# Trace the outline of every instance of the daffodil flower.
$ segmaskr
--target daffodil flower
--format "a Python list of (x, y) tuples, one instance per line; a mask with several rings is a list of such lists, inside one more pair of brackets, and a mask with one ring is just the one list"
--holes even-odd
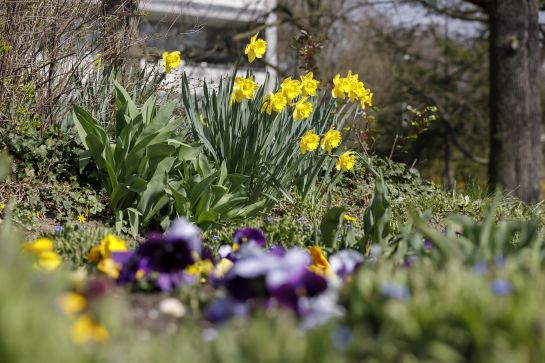
[(266, 41), (258, 37), (258, 32), (250, 39), (250, 43), (246, 45), (245, 49), (245, 53), (248, 57), (248, 60), (251, 64), (257, 58), (262, 58), (266, 51), (267, 46)]

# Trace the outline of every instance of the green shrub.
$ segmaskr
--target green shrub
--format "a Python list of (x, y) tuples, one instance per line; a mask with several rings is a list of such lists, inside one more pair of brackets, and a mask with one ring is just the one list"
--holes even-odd
[(76, 106), (72, 115), (81, 139), (86, 149), (80, 156), (80, 166), (82, 170), (92, 159), (101, 173), (103, 183), (110, 196), (110, 206), (114, 214), (117, 231), (122, 230), (123, 220), (128, 219), (131, 231), (135, 236), (139, 226), (154, 222), (165, 228), (169, 225), (172, 217), (187, 216), (199, 224), (205, 225), (221, 220), (227, 220), (250, 215), (257, 212), (262, 206), (261, 200), (248, 206), (247, 187), (248, 176), (229, 174), (223, 164), (216, 169), (210, 165), (202, 152), (202, 145), (185, 143), (185, 135), (179, 135), (177, 131), (180, 126), (179, 119), (172, 117), (174, 102), (158, 107), (153, 96), (139, 109), (124, 88), (116, 82), (118, 112), (117, 112), (115, 136), (113, 140), (94, 118), (86, 111)]

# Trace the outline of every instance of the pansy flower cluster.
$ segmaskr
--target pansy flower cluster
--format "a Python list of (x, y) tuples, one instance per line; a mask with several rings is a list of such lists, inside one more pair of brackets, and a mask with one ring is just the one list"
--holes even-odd
[[(203, 246), (200, 230), (184, 218), (176, 219), (165, 234), (153, 233), (133, 251), (110, 251), (109, 255), (117, 267), (117, 274), (107, 274), (116, 278), (118, 283), (146, 286), (162, 291), (169, 291), (183, 285), (200, 285), (205, 284), (214, 289), (222, 291), (221, 297), (209, 304), (205, 311), (205, 317), (212, 322), (221, 322), (233, 317), (244, 317), (255, 309), (289, 309), (309, 327), (342, 313), (342, 309), (337, 303), (338, 290), (349, 278), (363, 261), (363, 256), (355, 250), (338, 251), (327, 259), (320, 247), (314, 246), (308, 250), (297, 247), (286, 249), (280, 246), (268, 245), (266, 236), (257, 228), (244, 228), (234, 231), (231, 244), (219, 246), (214, 255)], [(98, 247), (90, 254), (97, 254)]]

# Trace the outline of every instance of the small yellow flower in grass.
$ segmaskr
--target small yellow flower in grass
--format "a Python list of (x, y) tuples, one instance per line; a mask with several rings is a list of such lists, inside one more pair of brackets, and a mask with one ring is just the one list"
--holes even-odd
[(354, 152), (350, 151), (348, 151), (339, 156), (339, 157), (336, 163), (336, 169), (344, 171), (353, 169), (356, 159)]
[(237, 103), (241, 103), (245, 99), (253, 99), (255, 91), (257, 87), (257, 83), (255, 83), (252, 77), (247, 78), (241, 77), (236, 77), (232, 95), (231, 96), (231, 104), (236, 101)]
[(320, 82), (314, 79), (313, 76), (313, 72), (308, 72), (308, 73), (302, 76), (301, 77), (302, 89), (304, 97), (305, 96), (315, 96), (317, 88)]
[(95, 68), (99, 68), (102, 62), (102, 53), (96, 53), (94, 64)]
[(45, 252), (39, 253), (38, 260), (35, 265), (37, 268), (46, 270), (51, 271), (56, 269), (62, 264), (62, 260), (60, 256), (56, 253), (52, 251), (49, 251)]
[(71, 337), (74, 342), (80, 344), (95, 342), (102, 342), (106, 341), (109, 337), (109, 333), (103, 325), (97, 323), (89, 314), (85, 314), (78, 318), (74, 323), (72, 327), (71, 333)]
[(84, 310), (87, 305), (87, 300), (80, 294), (73, 292), (69, 292), (60, 296), (58, 300), (58, 304), (61, 309), (65, 314), (69, 316), (73, 316), (79, 313)]
[(300, 151), (303, 155), (304, 154), (309, 151), (313, 151), (317, 149), (319, 145), (319, 136), (314, 133), (312, 129), (306, 132), (303, 136), (300, 141)]
[(4, 202), (0, 202), (0, 210), (6, 209), (5, 208), (5, 203)]
[(307, 101), (307, 97), (303, 97), (296, 103), (294, 108), (293, 115), (294, 119), (298, 121), (305, 119), (309, 117), (312, 111), (313, 107), (312, 103), (311, 103)]
[(340, 144), (342, 140), (342, 136), (340, 132), (336, 130), (328, 130), (324, 135), (321, 141), (321, 146), (326, 152), (330, 152), (332, 149), (337, 148)]
[(296, 98), (301, 94), (302, 90), (302, 85), (300, 81), (298, 80), (294, 80), (290, 77), (289, 77), (284, 80), (280, 86), (281, 91), (288, 100), (289, 101), (291, 101)]
[(181, 63), (181, 55), (180, 51), (174, 51), (172, 52), (163, 52), (162, 55), (163, 66), (165, 67), (165, 72), (169, 74), (171, 70), (179, 67)]
[(37, 219), (40, 219), (41, 218), (41, 214), (38, 210), (36, 213), (35, 211), (35, 215)]
[(344, 220), (346, 220), (348, 222), (353, 222), (357, 220), (357, 218), (346, 213), (344, 213), (343, 216)]
[(86, 222), (87, 219), (86, 218), (84, 214), (79, 214), (76, 219), (77, 219), (78, 222), (82, 223)]
[(262, 58), (266, 51), (267, 46), (266, 41), (258, 37), (258, 32), (250, 39), (250, 43), (246, 45), (245, 49), (245, 53), (248, 57), (248, 61), (251, 63), (257, 58)]
[(311, 263), (310, 269), (314, 272), (322, 275), (330, 272), (329, 262), (328, 261), (320, 247), (316, 246), (309, 247), (309, 252), (311, 256), (312, 260), (312, 265)]
[(262, 114), (264, 112), (271, 115), (272, 111), (279, 113), (285, 108), (287, 104), (287, 99), (282, 93), (278, 92), (276, 93), (270, 93), (264, 97), (263, 102), (261, 109)]

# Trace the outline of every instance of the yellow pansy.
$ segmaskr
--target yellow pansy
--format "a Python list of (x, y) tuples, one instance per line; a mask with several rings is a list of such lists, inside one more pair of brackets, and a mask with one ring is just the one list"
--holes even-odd
[(224, 258), (223, 257), (216, 265), (213, 272), (214, 276), (218, 278), (222, 278), (233, 266), (234, 265), (232, 261), (228, 259)]
[(49, 252), (53, 251), (54, 243), (54, 241), (48, 238), (39, 238), (33, 241), (29, 242), (28, 242), (23, 245), (23, 250), (26, 252), (36, 255), (38, 255), (44, 252)]
[(180, 66), (181, 62), (181, 52), (179, 51), (174, 51), (172, 52), (163, 52), (162, 55), (163, 66), (165, 67), (165, 72), (168, 73), (173, 69), (177, 68)]
[(247, 78), (241, 77), (236, 77), (232, 95), (231, 96), (231, 103), (235, 102), (241, 103), (245, 99), (253, 99), (255, 91), (257, 87), (257, 83), (254, 82), (252, 77)]
[(189, 274), (198, 276), (205, 275), (205, 276), (209, 275), (212, 271), (214, 267), (211, 261), (207, 259), (203, 260), (200, 260), (191, 265), (187, 267), (185, 271)]
[(308, 72), (308, 73), (300, 77), (302, 86), (303, 96), (315, 96), (317, 88), (320, 82), (314, 79), (313, 76), (313, 72)]
[(313, 107), (312, 103), (306, 101), (307, 97), (304, 97), (296, 103), (294, 108), (293, 115), (294, 119), (298, 121), (305, 119), (309, 117), (312, 111)]
[(72, 327), (71, 333), (71, 337), (73, 341), (79, 344), (83, 344), (93, 342), (101, 342), (105, 341), (109, 338), (109, 334), (105, 327), (95, 321), (89, 314), (85, 314), (78, 318), (74, 323)]
[(319, 145), (319, 136), (314, 133), (312, 129), (306, 132), (303, 136), (300, 141), (300, 151), (303, 155), (304, 154), (308, 151), (313, 151), (317, 149)]
[(345, 171), (346, 170), (350, 170), (354, 168), (356, 158), (354, 152), (350, 151), (348, 151), (339, 156), (339, 157), (336, 163), (336, 169)]
[(282, 93), (278, 92), (276, 93), (270, 93), (266, 96), (264, 98), (261, 110), (261, 112), (265, 112), (270, 115), (273, 111), (279, 113), (284, 109), (287, 104), (287, 99)]
[(280, 86), (280, 88), (285, 97), (290, 101), (298, 97), (301, 93), (302, 89), (302, 85), (300, 81), (298, 80), (294, 80), (290, 77), (289, 77), (284, 80)]
[(266, 51), (266, 45), (267, 47), (266, 41), (258, 37), (258, 32), (250, 39), (250, 43), (246, 45), (245, 49), (245, 53), (248, 57), (248, 61), (251, 63), (257, 58), (262, 58)]
[(93, 263), (99, 262), (102, 259), (107, 259), (111, 257), (111, 252), (123, 252), (127, 251), (126, 241), (111, 234), (107, 234), (102, 240), (99, 246), (94, 246), (90, 251), (87, 257), (88, 262)]
[(69, 292), (62, 295), (58, 300), (58, 304), (61, 309), (66, 315), (73, 316), (84, 310), (87, 305), (87, 301), (83, 295), (73, 292)]
[(321, 146), (326, 152), (330, 152), (332, 149), (337, 148), (340, 144), (342, 140), (342, 137), (340, 132), (336, 130), (330, 130), (326, 132), (321, 141)]
[(330, 272), (329, 264), (327, 259), (323, 253), (320, 247), (316, 246), (309, 247), (309, 252), (311, 256), (312, 260), (312, 265), (311, 263), (310, 269), (314, 272), (320, 274), (325, 274)]
[(121, 269), (120, 265), (110, 258), (104, 258), (98, 263), (97, 268), (97, 269), (113, 279), (117, 279), (119, 277), (119, 273)]

